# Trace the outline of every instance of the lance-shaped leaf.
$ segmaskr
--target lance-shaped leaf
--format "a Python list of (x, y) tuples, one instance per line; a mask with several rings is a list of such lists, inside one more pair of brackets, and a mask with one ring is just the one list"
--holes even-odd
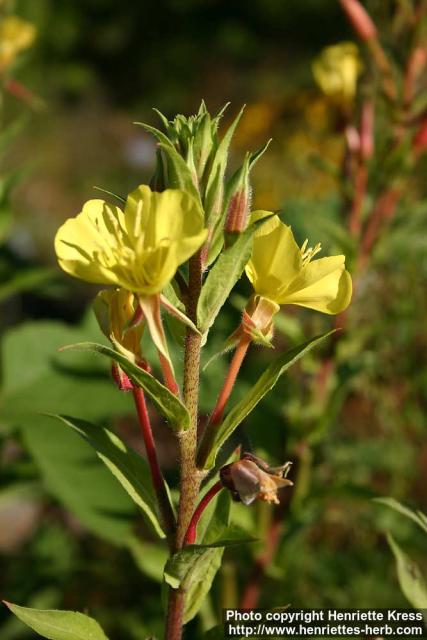
[(224, 491), (218, 494), (211, 504), (212, 508), (198, 534), (204, 541), (204, 545), (192, 545), (183, 549), (172, 556), (165, 565), (164, 576), (165, 582), (173, 588), (180, 588), (185, 589), (184, 621), (188, 622), (197, 614), (207, 594), (210, 590), (215, 575), (220, 566), (224, 548), (229, 540), (225, 544), (218, 537), (228, 528), (230, 516), (230, 494)]
[(204, 200), (207, 224), (211, 229), (215, 226), (222, 209), (223, 189), (223, 181), (227, 164), (229, 147), (236, 128), (239, 122), (245, 107), (243, 107), (229, 127), (213, 155), (211, 166), (209, 168), (209, 173)]
[(183, 403), (153, 376), (130, 361), (123, 355), (104, 345), (90, 342), (85, 342), (63, 347), (61, 351), (72, 350), (88, 351), (101, 354), (113, 360), (119, 364), (134, 384), (142, 387), (159, 411), (169, 422), (172, 427), (178, 431), (188, 429), (190, 424), (190, 418), (187, 409)]
[(164, 575), (165, 582), (174, 589), (182, 589), (185, 593), (184, 623), (188, 622), (197, 614), (204, 599), (211, 587), (214, 577), (220, 566), (223, 553), (225, 547), (211, 547), (189, 546), (174, 554), (168, 561), (165, 566)]
[(80, 613), (69, 611), (32, 609), (5, 602), (6, 606), (25, 624), (43, 637), (49, 640), (109, 640), (100, 626), (94, 619)]
[(387, 539), (391, 549), (395, 557), (397, 573), (400, 586), (403, 593), (412, 606), (419, 609), (427, 609), (427, 585), (423, 577), (419, 566), (403, 551), (390, 534), (388, 534)]
[(252, 241), (255, 233), (269, 218), (265, 218), (249, 226), (244, 232), (240, 234), (233, 245), (222, 253), (211, 269), (207, 277), (200, 296), (197, 309), (198, 325), (202, 333), (206, 333), (212, 325), (221, 308), (229, 296), (232, 289), (241, 276), (246, 265), (250, 258), (252, 250)]
[(79, 434), (96, 452), (98, 456), (123, 487), (135, 503), (142, 511), (147, 522), (158, 536), (165, 538), (164, 533), (157, 516), (156, 502), (152, 485), (150, 472), (147, 462), (126, 445), (119, 437), (107, 429), (76, 418), (59, 415), (54, 415), (50, 417), (60, 420)]
[(423, 512), (419, 511), (414, 511), (402, 504), (394, 498), (390, 497), (384, 497), (382, 498), (374, 498), (373, 501), (377, 503), (382, 504), (388, 507), (405, 516), (413, 521), (427, 534), (427, 516)]
[(214, 466), (218, 451), (239, 425), (267, 393), (271, 390), (282, 375), (305, 354), (335, 331), (331, 331), (314, 338), (292, 349), (276, 358), (264, 372), (253, 387), (249, 390), (239, 403), (230, 411), (224, 420), (219, 426), (211, 425), (207, 428), (199, 447), (197, 464), (199, 468), (209, 469)]
[(184, 159), (175, 148), (168, 136), (158, 129), (145, 123), (136, 122), (135, 124), (141, 126), (148, 132), (155, 136), (158, 141), (158, 146), (163, 152), (167, 160), (169, 188), (175, 188), (182, 189), (190, 193), (200, 204), (200, 198), (198, 190), (196, 186), (197, 176), (193, 175), (189, 167)]

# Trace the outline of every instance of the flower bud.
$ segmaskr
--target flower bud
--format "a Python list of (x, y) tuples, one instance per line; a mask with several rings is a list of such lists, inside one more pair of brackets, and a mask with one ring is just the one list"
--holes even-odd
[(377, 30), (373, 21), (359, 0), (339, 0), (342, 7), (353, 27), (358, 36), (364, 41), (376, 38), (377, 36)]
[(230, 491), (234, 500), (243, 502), (245, 505), (249, 505), (256, 500), (279, 504), (277, 492), (280, 488), (293, 485), (292, 481), (286, 478), (291, 466), (290, 461), (280, 467), (271, 467), (263, 460), (249, 453), (243, 453), (241, 460), (225, 465), (220, 471), (220, 478), (222, 485)]
[(250, 154), (246, 154), (244, 162), (242, 166), (232, 178), (232, 184), (233, 188), (230, 196), (226, 214), (225, 233), (241, 233), (246, 229), (249, 217), (250, 201), (249, 168)]

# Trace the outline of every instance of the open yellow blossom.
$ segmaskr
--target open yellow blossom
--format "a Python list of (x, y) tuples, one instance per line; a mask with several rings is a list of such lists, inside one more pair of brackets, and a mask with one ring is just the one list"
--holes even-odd
[[(345, 255), (339, 255), (313, 260), (314, 256), (320, 251), (320, 244), (313, 249), (307, 247), (307, 240), (300, 249), (295, 240), (291, 228), (281, 222), (276, 215), (267, 221), (255, 235), (252, 256), (246, 267), (246, 273), (254, 289), (256, 294), (277, 304), (293, 304), (317, 310), (329, 314), (337, 314), (343, 311), (350, 303), (352, 291), (352, 282), (350, 274), (345, 270)], [(253, 219), (265, 217), (266, 212), (254, 212)]]
[(0, 21), (0, 72), (8, 68), (13, 62), (18, 54), (22, 51), (31, 46), (34, 41), (36, 34), (35, 26), (17, 16), (11, 15)]
[(76, 277), (94, 283), (115, 285), (143, 296), (151, 296), (160, 292), (170, 282), (179, 266), (198, 250), (206, 238), (207, 231), (203, 226), (203, 219), (199, 206), (193, 198), (181, 190), (169, 189), (160, 193), (154, 192), (146, 185), (141, 185), (128, 196), (124, 210), (98, 199), (88, 201), (79, 215), (66, 221), (56, 233), (55, 248), (59, 263), (63, 270)]
[(351, 102), (356, 94), (358, 76), (359, 76), (362, 70), (362, 64), (359, 55), (357, 46), (351, 42), (343, 42), (336, 45), (326, 47), (314, 61), (312, 67), (314, 78), (322, 92), (327, 96), (339, 102)]

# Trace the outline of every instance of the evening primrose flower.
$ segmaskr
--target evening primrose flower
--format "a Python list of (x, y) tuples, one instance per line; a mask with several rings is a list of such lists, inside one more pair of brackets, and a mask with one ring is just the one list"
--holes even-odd
[(141, 185), (128, 196), (124, 210), (99, 199), (90, 200), (84, 206), (81, 213), (65, 222), (56, 233), (55, 249), (61, 268), (71, 275), (93, 283), (116, 285), (143, 296), (149, 296), (159, 293), (171, 281), (178, 267), (199, 249), (207, 235), (200, 208), (192, 197), (180, 190), (169, 189), (160, 193), (154, 192), (146, 185)]
[(249, 453), (244, 453), (240, 460), (231, 463), (221, 468), (220, 473), (221, 484), (230, 491), (234, 500), (249, 505), (256, 500), (267, 502), (275, 504), (279, 504), (277, 493), (280, 488), (293, 485), (293, 482), (286, 478), (291, 466), (291, 461), (279, 467), (271, 467), (263, 460)]
[[(321, 249), (320, 243), (313, 248), (309, 248), (307, 239), (300, 248), (297, 244), (290, 227), (282, 223), (277, 216), (273, 216), (255, 233), (252, 256), (246, 267), (246, 273), (255, 291), (256, 295), (278, 305), (291, 304), (305, 307), (329, 314), (338, 314), (345, 310), (350, 302), (352, 291), (352, 282), (350, 274), (345, 269), (345, 255), (339, 255), (312, 260)], [(265, 218), (266, 212), (254, 212), (253, 219)]]
[(11, 15), (0, 21), (0, 72), (4, 71), (12, 64), (19, 53), (32, 45), (36, 36), (36, 31), (35, 26), (17, 16)]
[(166, 382), (170, 389), (176, 390), (172, 365), (163, 328), (160, 311), (162, 305), (183, 322), (194, 327), (189, 319), (170, 302), (161, 292), (174, 276), (179, 265), (183, 263), (197, 251), (205, 241), (208, 231), (204, 228), (201, 210), (196, 201), (184, 191), (168, 189), (160, 193), (154, 192), (146, 185), (141, 185), (128, 196), (124, 210), (98, 199), (88, 201), (77, 216), (66, 221), (57, 232), (55, 239), (55, 249), (60, 267), (72, 276), (94, 283), (115, 285), (135, 294), (138, 306), (136, 321), (145, 320), (152, 339), (159, 353)]
[(339, 103), (350, 103), (356, 95), (357, 83), (358, 78), (363, 68), (360, 58), (357, 46), (351, 42), (343, 42), (336, 45), (326, 47), (314, 61), (312, 65), (313, 76), (318, 86), (325, 95)]

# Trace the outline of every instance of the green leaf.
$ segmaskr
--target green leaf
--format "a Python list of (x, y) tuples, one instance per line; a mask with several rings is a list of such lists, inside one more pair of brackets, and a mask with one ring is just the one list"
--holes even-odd
[(152, 126), (141, 122), (136, 122), (135, 124), (142, 127), (148, 132), (155, 136), (158, 141), (158, 146), (164, 153), (168, 161), (168, 180), (170, 188), (179, 188), (188, 191), (196, 200), (200, 205), (200, 196), (194, 182), (195, 176), (192, 176), (190, 169), (183, 157), (179, 154), (165, 133)]
[(207, 332), (214, 322), (216, 317), (229, 295), (233, 287), (241, 276), (246, 265), (252, 253), (252, 242), (254, 233), (267, 221), (264, 218), (249, 227), (240, 235), (232, 246), (222, 253), (211, 269), (207, 277), (200, 296), (197, 309), (198, 325), (200, 329), (203, 333)]
[(188, 622), (197, 614), (204, 599), (211, 587), (214, 577), (220, 566), (223, 553), (223, 547), (213, 547), (189, 546), (176, 553), (170, 558), (165, 567), (164, 576), (166, 583), (174, 589), (182, 588), (186, 593), (185, 600), (184, 623)]
[(161, 538), (165, 536), (157, 516), (156, 501), (152, 485), (149, 467), (147, 462), (130, 448), (115, 434), (108, 430), (85, 421), (61, 415), (52, 415), (51, 417), (61, 421), (78, 433), (96, 452), (98, 456), (119, 482), (134, 502), (142, 511), (148, 523)]
[(190, 425), (190, 417), (184, 404), (153, 376), (130, 361), (123, 355), (104, 345), (91, 342), (86, 342), (67, 346), (62, 348), (62, 351), (72, 350), (98, 353), (112, 359), (119, 364), (132, 381), (143, 389), (150, 398), (159, 411), (164, 415), (174, 429), (178, 431), (188, 429)]
[(396, 561), (396, 568), (400, 587), (403, 593), (412, 606), (418, 609), (427, 609), (427, 585), (422, 575), (419, 567), (399, 546), (395, 541), (391, 534), (387, 534), (387, 539)]
[(330, 331), (306, 342), (292, 349), (276, 358), (264, 372), (253, 387), (249, 390), (239, 403), (231, 410), (220, 425), (206, 430), (199, 447), (198, 458), (198, 468), (209, 469), (214, 466), (218, 451), (239, 425), (267, 393), (271, 390), (282, 375), (304, 355), (333, 333), (335, 331)]
[(210, 228), (214, 227), (221, 213), (222, 205), (222, 200), (221, 195), (223, 187), (223, 181), (227, 164), (228, 156), (228, 151), (233, 135), (243, 113), (245, 107), (243, 106), (229, 127), (218, 146), (209, 169), (209, 174), (204, 201), (207, 221)]
[(42, 473), (44, 484), (49, 493), (59, 500), (85, 527), (109, 542), (121, 546), (125, 538), (130, 534), (137, 513), (134, 504), (118, 482), (104, 466), (96, 455), (76, 433), (61, 427), (49, 417), (35, 415), (21, 421), (24, 445), (31, 455)]
[(415, 512), (402, 504), (395, 499), (391, 497), (385, 497), (383, 498), (374, 498), (373, 501), (377, 503), (382, 504), (404, 515), (413, 521), (427, 533), (427, 519), (425, 515), (420, 511)]
[(100, 626), (94, 619), (77, 612), (54, 610), (44, 610), (32, 609), (5, 602), (6, 605), (20, 620), (37, 633), (50, 640), (109, 640)]
[(107, 424), (118, 417), (129, 413), (131, 402), (129, 395), (121, 392), (112, 384), (107, 360), (97, 359), (86, 353), (70, 353), (65, 366), (64, 357), (57, 353), (58, 348), (64, 344), (95, 337), (100, 331), (91, 312), (81, 327), (73, 327), (57, 322), (28, 322), (5, 332), (2, 345), (2, 389), (0, 405), (0, 431), (9, 431), (19, 429), (22, 434), (22, 443), (40, 469), (45, 490), (57, 499), (88, 529), (112, 543), (121, 545), (131, 529), (137, 512), (133, 502), (91, 449), (75, 432), (63, 428), (44, 414), (49, 413), (79, 413), (85, 420)]

